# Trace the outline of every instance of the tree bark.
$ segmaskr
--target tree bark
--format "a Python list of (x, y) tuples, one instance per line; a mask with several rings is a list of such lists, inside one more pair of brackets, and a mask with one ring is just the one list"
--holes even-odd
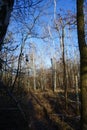
[(10, 0), (4, 1), (6, 0), (0, 0), (0, 51), (1, 51), (3, 43), (3, 41), (7, 31), (7, 27), (8, 27), (11, 14), (13, 8), (14, 2), (14, 0)]
[(64, 34), (64, 27), (62, 27), (62, 34), (61, 41), (62, 53), (62, 57), (63, 71), (63, 85), (64, 89), (65, 103), (65, 107), (67, 110), (67, 82), (66, 79), (67, 81), (66, 76), (66, 66), (65, 55), (65, 51), (64, 38), (65, 37)]
[(56, 61), (53, 57), (51, 60), (52, 68), (52, 88), (55, 93), (56, 90)]
[(84, 0), (77, 0), (77, 28), (78, 38), (78, 42), (80, 54), (80, 78), (81, 82), (80, 80), (81, 94), (81, 130), (87, 130), (87, 45), (85, 39), (85, 28), (84, 24), (85, 26), (84, 19), (84, 13), (83, 8)]

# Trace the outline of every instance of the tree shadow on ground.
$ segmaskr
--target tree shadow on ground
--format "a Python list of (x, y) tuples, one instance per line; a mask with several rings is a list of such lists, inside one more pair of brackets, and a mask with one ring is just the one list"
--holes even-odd
[(66, 122), (69, 126), (70, 124), (71, 128), (73, 128), (75, 130), (80, 130), (80, 119), (76, 118), (77, 114), (76, 116), (76, 109), (73, 109), (72, 106), (68, 105), (68, 109), (66, 111), (65, 107), (65, 103), (64, 99), (60, 97), (55, 97), (57, 98), (53, 97), (50, 97), (52, 96), (46, 95), (44, 93), (44, 98), (48, 101), (51, 106), (53, 110), (53, 111), (55, 114), (56, 115), (62, 120), (60, 121)]
[(28, 112), (27, 116), (29, 123), (29, 127), (33, 130), (60, 130), (60, 128), (58, 128), (58, 126), (52, 121), (51, 120), (49, 117), (49, 116), (46, 110), (42, 104), (40, 102), (35, 96), (35, 95), (32, 94), (30, 99), (28, 99)]

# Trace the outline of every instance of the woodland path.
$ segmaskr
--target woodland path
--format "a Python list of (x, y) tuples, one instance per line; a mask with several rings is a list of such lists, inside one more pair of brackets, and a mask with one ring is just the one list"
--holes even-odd
[[(57, 94), (46, 92), (34, 92), (30, 91), (27, 96), (24, 102), (23, 107), (25, 103), (25, 105), (24, 109), (26, 114), (30, 130), (80, 130), (79, 126), (80, 126), (79, 124), (79, 120), (75, 118), (76, 113), (75, 112), (73, 109), (73, 108), (69, 111), (68, 109), (67, 113), (64, 108), (64, 100), (59, 98), (57, 98)], [(69, 116), (70, 115), (73, 114), (73, 117)], [(68, 116), (66, 116), (67, 114)]]
[[(64, 108), (64, 99), (59, 96), (58, 97), (58, 93), (54, 93), (51, 91), (46, 91), (42, 92), (42, 91), (37, 92), (39, 91), (33, 92), (35, 91), (30, 91), (25, 94), (25, 95), (21, 97), (20, 104), (24, 112), (26, 118), (26, 122), (24, 119), (22, 115), (20, 110), (18, 109), (17, 105), (8, 95), (4, 93), (5, 96), (4, 97), (1, 91), (0, 96), (0, 130), (80, 130), (79, 126), (79, 120), (75, 118), (76, 115), (75, 110), (71, 105), (67, 112)], [(73, 117), (69, 116), (72, 115), (73, 115)]]

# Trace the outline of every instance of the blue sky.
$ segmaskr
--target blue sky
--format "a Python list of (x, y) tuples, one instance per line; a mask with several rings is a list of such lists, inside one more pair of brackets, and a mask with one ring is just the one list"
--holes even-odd
[[(37, 57), (39, 57), (39, 63), (42, 59), (44, 63), (45, 61), (46, 66), (50, 66), (51, 65), (50, 58), (54, 56), (55, 54), (54, 55), (55, 51), (57, 55), (57, 60), (59, 55), (61, 55), (59, 48), (59, 44), (60, 46), (58, 35), (56, 31), (53, 31), (53, 27), (54, 11), (54, 0), (51, 0), (51, 2), (53, 3), (49, 3), (49, 5), (46, 9), (46, 2), (47, 4), (50, 0), (43, 0), (45, 1), (38, 6), (41, 6), (40, 10), (42, 10), (39, 12), (39, 8), (35, 8), (35, 11), (32, 7), (31, 12), (28, 12), (25, 16), (27, 16), (28, 17), (24, 17), (24, 14), (23, 14), (20, 16), (19, 12), (16, 12), (20, 10), (13, 10), (12, 16), (10, 22), (10, 24), (8, 30), (15, 34), (14, 36), (13, 34), (14, 40), (14, 46), (18, 44), (21, 44), (22, 35), (25, 36), (30, 31), (26, 28), (32, 26), (33, 21), (33, 17), (35, 17), (40, 13), (40, 15), (39, 19), (37, 20), (35, 25), (31, 32), (31, 33), (26, 40), (25, 48), (24, 49), (24, 53), (27, 54), (28, 52), (28, 46), (30, 42), (34, 42), (37, 49)], [(72, 13), (76, 13), (76, 0), (66, 0), (68, 1), (62, 0), (56, 0), (56, 13), (59, 14), (59, 12), (62, 16), (66, 14), (67, 12), (67, 10), (71, 10)], [(70, 32), (66, 30), (66, 37), (70, 37), (70, 40), (69, 38), (65, 38), (65, 43), (67, 47), (68, 45), (67, 49), (70, 56), (70, 51), (72, 51), (71, 46), (72, 48), (75, 44), (77, 46), (77, 40), (76, 30), (74, 30)], [(49, 37), (46, 39), (36, 38), (35, 39), (34, 34), (40, 34), (36, 36), (38, 37), (46, 35), (47, 36), (49, 32), (48, 27), (49, 26), (50, 26), (50, 30), (52, 34), (52, 38), (49, 33)], [(18, 55), (20, 51), (20, 45), (17, 51), (15, 51), (15, 54)], [(70, 45), (71, 43), (71, 38), (72, 40), (72, 45)], [(73, 49), (77, 50), (76, 49), (75, 46)], [(71, 56), (74, 57), (74, 54)], [(41, 8), (44, 7), (44, 9)], [(27, 50), (25, 49), (26, 47), (27, 49)], [(34, 16), (33, 14), (34, 12)], [(29, 16), (28, 14), (29, 13)]]
[(57, 0), (58, 4), (60, 7), (61, 8), (65, 9), (65, 10), (69, 9), (75, 11), (76, 9), (76, 0), (65, 0), (67, 1), (63, 0)]

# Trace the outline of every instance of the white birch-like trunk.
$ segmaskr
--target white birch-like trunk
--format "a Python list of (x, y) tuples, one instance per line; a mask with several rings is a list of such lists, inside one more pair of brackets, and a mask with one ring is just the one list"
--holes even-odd
[(33, 54), (33, 78), (34, 90), (36, 90), (36, 72), (35, 65), (35, 61), (34, 52)]

